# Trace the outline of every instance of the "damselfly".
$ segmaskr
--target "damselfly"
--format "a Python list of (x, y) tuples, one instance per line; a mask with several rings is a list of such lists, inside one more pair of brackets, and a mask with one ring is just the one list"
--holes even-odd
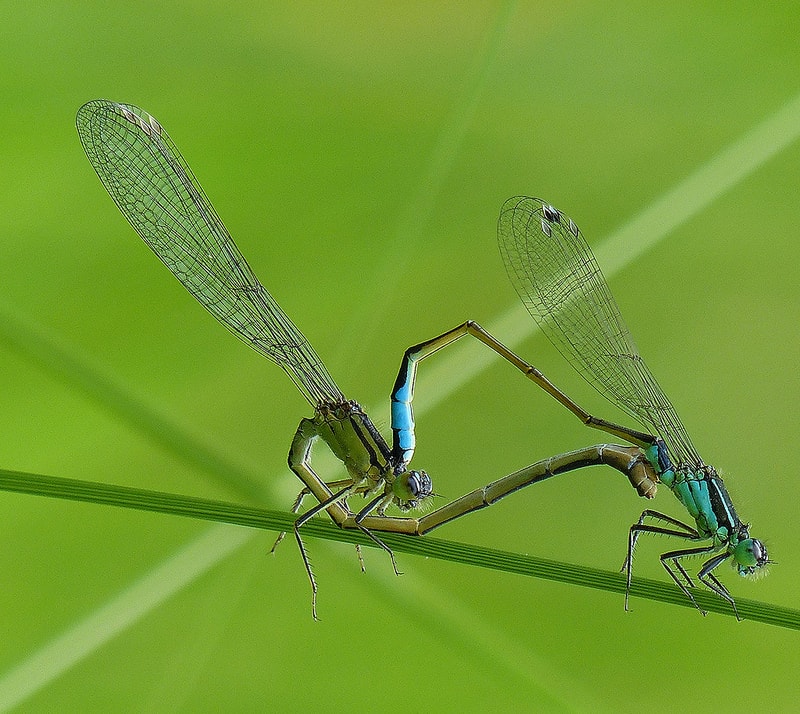
[[(630, 530), (627, 560), (628, 590), (634, 545), (641, 532), (663, 533), (691, 540), (712, 540), (710, 545), (663, 554), (662, 561), (670, 575), (694, 603), (686, 585), (693, 584), (679, 560), (694, 554), (715, 553), (698, 575), (702, 582), (733, 604), (733, 599), (711, 571), (731, 556), (743, 575), (769, 562), (762, 542), (750, 538), (746, 527), (739, 520), (717, 473), (698, 458), (671, 406), (637, 354), (592, 255), (574, 223), (549, 205), (535, 199), (512, 199), (500, 213), (500, 245), (509, 273), (526, 306), (581, 374), (609, 398), (654, 430), (653, 436), (591, 416), (530, 365), (471, 320), (406, 352), (391, 396), (391, 448), (359, 404), (344, 397), (313, 348), (255, 276), (173, 142), (155, 118), (135, 106), (98, 99), (83, 106), (77, 116), (78, 133), (89, 160), (119, 209), (145, 242), (196, 299), (234, 334), (285, 370), (315, 410), (314, 417), (302, 419), (290, 447), (289, 466), (305, 485), (291, 510), (298, 514), (305, 496), (311, 494), (318, 502), (295, 521), (293, 530), (312, 588), (312, 611), (316, 619), (316, 583), (300, 532), (302, 525), (324, 510), (341, 527), (358, 529), (388, 553), (397, 572), (393, 553), (374, 531), (422, 535), (444, 523), (484, 507), (525, 486), (564, 472), (595, 464), (607, 464), (625, 474), (640, 495), (653, 498), (658, 480), (667, 483), (696, 520), (696, 528), (649, 509)], [(408, 469), (415, 447), (412, 401), (418, 363), (468, 333), (496, 352), (590, 426), (630, 442), (630, 446), (601, 444), (545, 459), (416, 518), (386, 515), (391, 506), (408, 513), (434, 494), (427, 472)], [(320, 438), (346, 467), (346, 479), (324, 482), (311, 467), (311, 448)], [(368, 500), (365, 506), (352, 511), (349, 500), (357, 495)], [(671, 526), (650, 525), (648, 520)]]
[(674, 408), (641, 358), (594, 256), (574, 221), (541, 199), (516, 196), (504, 204), (498, 224), (499, 246), (510, 278), (524, 304), (548, 338), (577, 371), (606, 398), (653, 431), (648, 434), (604, 423), (573, 410), (586, 424), (610, 432), (641, 448), (661, 483), (668, 486), (695, 522), (693, 526), (654, 510), (645, 510), (629, 531), (628, 549), (623, 569), (627, 571), (626, 610), (631, 581), (632, 560), (638, 537), (644, 533), (661, 534), (707, 544), (661, 554), (661, 562), (671, 577), (696, 607), (700, 609), (688, 588), (694, 585), (681, 561), (692, 556), (709, 556), (696, 576), (707, 587), (730, 603), (738, 619), (735, 602), (713, 571), (729, 558), (742, 576), (749, 576), (769, 562), (765, 545), (749, 536), (749, 526), (741, 522), (718, 472), (700, 458)]

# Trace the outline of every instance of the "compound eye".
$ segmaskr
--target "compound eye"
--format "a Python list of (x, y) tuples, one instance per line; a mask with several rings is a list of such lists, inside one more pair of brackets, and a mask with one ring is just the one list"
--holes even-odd
[(753, 539), (752, 544), (752, 552), (756, 562), (756, 566), (759, 567), (764, 566), (768, 561), (768, 556), (766, 547), (762, 542), (756, 539)]
[(423, 471), (411, 471), (408, 475), (407, 486), (412, 495), (416, 499), (424, 499), (431, 495), (432, 491), (432, 485), (431, 480), (427, 473)]

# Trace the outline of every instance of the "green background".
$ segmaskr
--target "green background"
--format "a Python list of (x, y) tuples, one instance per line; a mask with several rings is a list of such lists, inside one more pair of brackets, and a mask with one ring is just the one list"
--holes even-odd
[[(692, 2), (654, 3), (268, 3), (206, 2), (4, 2), (0, 13), (0, 467), (288, 508), (299, 486), (284, 464), (291, 435), (310, 409), (282, 372), (230, 337), (184, 292), (124, 222), (86, 162), (73, 126), (77, 107), (93, 97), (134, 103), (154, 114), (174, 138), (254, 269), (314, 345), (347, 395), (366, 405), (386, 430), (389, 393), (403, 349), (470, 318), (491, 326), (517, 303), (494, 244), (495, 221), (502, 201), (519, 193), (543, 196), (573, 217), (594, 246), (618, 230), (800, 93), (797, 40), (800, 10), (795, 3)], [(711, 707), (750, 712), (795, 708), (800, 642), (795, 632), (639, 599), (624, 614), (621, 596), (400, 554), (401, 578), (395, 578), (384, 555), (369, 549), (364, 576), (349, 545), (308, 541), (320, 587), (318, 624), (311, 620), (309, 587), (293, 542), (266, 557), (275, 535), (151, 514), (5, 493), (0, 496), (0, 710), (19, 702), (18, 711), (487, 711), (676, 711)], [(797, 606), (797, 370), (799, 142), (791, 143), (644, 251), (630, 238), (634, 260), (610, 281), (639, 345), (707, 460), (720, 467), (739, 509), (779, 564), (758, 584), (738, 579), (726, 566), (720, 576), (736, 596)], [(599, 440), (500, 360), (456, 390), (445, 379), (483, 354), (472, 345), (457, 359), (444, 354), (423, 365), (418, 400), (418, 466), (431, 471), (437, 492), (451, 498), (537, 459)], [(627, 530), (644, 505), (615, 473), (596, 469), (549, 481), (437, 532), (436, 536), (613, 569), (623, 560)], [(581, 403), (601, 416), (618, 417), (537, 334), (518, 349)], [(653, 538), (638, 549), (637, 575), (667, 579), (656, 557), (673, 544)], [(167, 423), (218, 455), (217, 466), (176, 453)], [(655, 506), (681, 517), (678, 502), (662, 492)], [(513, 343), (526, 333), (496, 335)]]

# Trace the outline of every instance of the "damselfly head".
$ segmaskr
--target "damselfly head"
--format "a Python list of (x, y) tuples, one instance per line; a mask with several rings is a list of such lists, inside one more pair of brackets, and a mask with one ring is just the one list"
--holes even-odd
[(417, 508), (421, 502), (430, 497), (433, 493), (432, 482), (427, 472), (412, 470), (397, 475), (392, 485), (392, 489), (396, 499), (396, 504), (400, 509), (405, 511)]
[(769, 560), (766, 547), (762, 541), (748, 537), (739, 541), (733, 550), (733, 559), (739, 574), (744, 577), (747, 577), (755, 574), (772, 561)]

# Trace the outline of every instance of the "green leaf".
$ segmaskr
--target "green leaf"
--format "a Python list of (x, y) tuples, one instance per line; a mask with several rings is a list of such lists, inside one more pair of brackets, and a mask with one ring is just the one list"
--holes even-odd
[[(289, 513), (252, 506), (123, 486), (13, 471), (0, 469), (0, 490), (156, 512), (273, 531), (291, 530), (296, 517)], [(381, 539), (394, 551), (567, 583), (578, 586), (625, 593), (625, 576), (621, 573), (437, 538), (381, 532)], [(800, 631), (800, 611), (752, 600), (736, 599), (740, 617)], [(677, 587), (663, 582), (634, 577), (631, 588), (632, 596), (688, 607), (694, 607)], [(341, 529), (319, 517), (302, 526), (306, 536), (376, 547), (375, 543), (358, 531)], [(703, 590), (693, 589), (693, 594), (699, 605), (708, 611), (733, 616), (733, 612), (726, 602)]]

